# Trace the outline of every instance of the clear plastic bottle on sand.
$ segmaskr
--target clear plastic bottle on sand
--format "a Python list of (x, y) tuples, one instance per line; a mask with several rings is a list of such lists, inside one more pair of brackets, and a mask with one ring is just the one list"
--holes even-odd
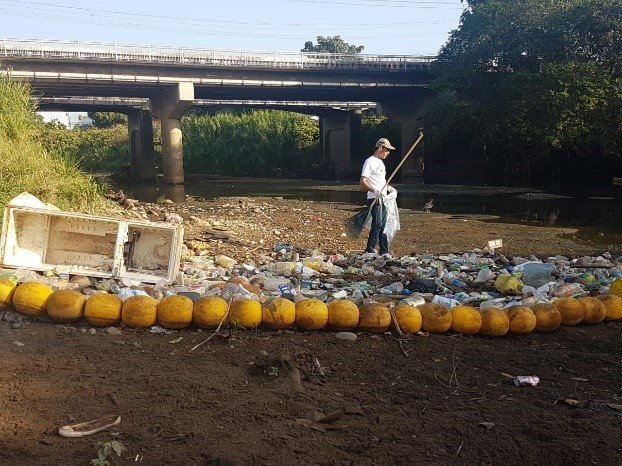
[(222, 254), (219, 254), (215, 256), (215, 262), (220, 266), (228, 269), (234, 266), (237, 262), (236, 260), (232, 258)]

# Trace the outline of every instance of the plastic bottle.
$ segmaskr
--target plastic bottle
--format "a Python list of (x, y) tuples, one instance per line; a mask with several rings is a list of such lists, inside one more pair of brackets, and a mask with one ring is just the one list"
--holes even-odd
[(552, 294), (557, 297), (569, 297), (577, 295), (585, 294), (585, 291), (580, 283), (565, 283), (553, 286), (551, 289)]
[(548, 263), (525, 263), (522, 268), (523, 274), (522, 280), (524, 284), (529, 286), (538, 287), (550, 281), (552, 277), (551, 276), (554, 266)]
[(467, 287), (466, 283), (460, 280), (453, 277), (453, 276), (449, 274), (445, 274), (444, 276), (443, 274), (443, 282), (446, 284), (454, 286), (461, 288), (463, 288)]
[(267, 270), (275, 274), (288, 274), (292, 272), (296, 266), (296, 262), (275, 262), (267, 266)]
[(473, 281), (476, 283), (483, 283), (485, 282), (494, 280), (495, 276), (494, 272), (487, 268), (482, 268), (479, 272), (475, 280)]
[(392, 294), (401, 294), (402, 290), (404, 289), (404, 285), (400, 282), (395, 282), (386, 287), (387, 288), (390, 290), (391, 290)]
[(215, 256), (215, 262), (220, 266), (228, 269), (234, 266), (237, 262), (236, 260), (232, 258), (222, 254), (219, 254)]
[(432, 302), (433, 304), (437, 304), (442, 305), (449, 308), (456, 306), (460, 304), (457, 300), (443, 296), (439, 295), (434, 295)]

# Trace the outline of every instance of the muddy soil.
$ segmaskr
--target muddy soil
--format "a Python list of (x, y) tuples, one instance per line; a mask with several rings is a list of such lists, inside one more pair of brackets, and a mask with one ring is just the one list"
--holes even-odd
[[(403, 342), (405, 353), (390, 335), (359, 334), (355, 342), (340, 341), (329, 331), (225, 331), (191, 353), (190, 349), (212, 333), (189, 329), (165, 335), (127, 329), (91, 329), (83, 324), (61, 325), (44, 322), (21, 323), (0, 321), (0, 463), (10, 465), (89, 464), (104, 442), (119, 441), (128, 449), (119, 457), (109, 457), (110, 464), (267, 464), (515, 464), (538, 463), (561, 464), (614, 463), (621, 453), (622, 413), (599, 402), (580, 408), (565, 404), (564, 399), (622, 402), (622, 375), (619, 346), (622, 322), (563, 328), (552, 334), (492, 339), (454, 335), (417, 335)], [(263, 261), (277, 242), (288, 242), (302, 248), (341, 253), (363, 249), (363, 241), (342, 237), (342, 221), (356, 211), (355, 207), (277, 199), (232, 198), (206, 202), (192, 200), (184, 205), (139, 205), (130, 215), (157, 218), (173, 210), (185, 217), (190, 247), (210, 253), (221, 252), (243, 260)], [(489, 239), (503, 238), (505, 254), (578, 255), (597, 252), (597, 247), (572, 239), (573, 230), (498, 224), (431, 213), (403, 212), (401, 229), (392, 248), (395, 254), (462, 251), (484, 246)], [(63, 438), (57, 434), (58, 427), (118, 413), (123, 417), (119, 426), (82, 438)], [(540, 386), (516, 388), (506, 375), (537, 374), (541, 379)], [(335, 413), (332, 422), (316, 423), (320, 417)]]

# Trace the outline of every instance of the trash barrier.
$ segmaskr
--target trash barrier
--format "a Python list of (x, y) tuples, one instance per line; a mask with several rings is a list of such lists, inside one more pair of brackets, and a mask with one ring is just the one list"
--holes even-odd
[[(399, 328), (402, 333), (452, 333), (489, 337), (555, 332), (559, 327), (622, 320), (622, 258), (609, 254), (572, 258), (560, 255), (543, 258), (518, 256), (506, 257), (499, 252), (500, 244), (457, 254), (422, 254), (387, 259), (373, 253), (344, 255), (304, 249), (288, 243), (277, 243), (262, 263), (245, 262), (222, 254), (212, 256), (192, 255), (185, 251), (183, 261), (176, 257), (177, 270), (173, 274), (164, 260), (155, 274), (128, 273), (127, 259), (129, 231), (139, 231), (138, 240), (133, 243), (135, 251), (141, 248), (141, 240), (158, 237), (168, 254), (177, 247), (178, 224), (130, 226), (121, 233), (107, 220), (79, 217), (46, 207), (7, 206), (8, 225), (23, 225), (11, 233), (7, 227), (2, 242), (3, 257), (26, 258), (27, 262), (8, 264), (12, 268), (0, 269), (0, 307), (7, 312), (14, 310), (26, 318), (77, 324), (83, 322), (96, 327), (122, 326), (170, 331), (187, 328), (216, 329), (226, 326), (249, 329), (355, 332), (381, 333)], [(109, 239), (122, 251), (122, 266), (116, 273), (97, 270), (81, 264), (49, 262), (49, 257), (60, 257), (61, 251), (53, 241), (41, 246), (46, 252), (33, 261), (34, 243), (23, 236), (26, 217), (36, 221), (56, 222), (63, 232), (87, 225), (87, 238), (112, 235)], [(90, 246), (76, 245), (84, 251)]]

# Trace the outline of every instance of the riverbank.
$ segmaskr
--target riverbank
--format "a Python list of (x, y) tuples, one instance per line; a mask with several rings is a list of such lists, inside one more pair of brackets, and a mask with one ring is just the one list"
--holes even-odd
[[(618, 414), (588, 400), (622, 401), (620, 361), (615, 356), (622, 324), (615, 322), (561, 328), (553, 334), (508, 335), (497, 339), (452, 334), (436, 335), (423, 333), (408, 337), (399, 344), (390, 334), (378, 335), (359, 332), (356, 341), (339, 341), (330, 330), (311, 332), (226, 329), (205, 343), (212, 332), (191, 328), (165, 334), (123, 327), (93, 328), (84, 323), (66, 324), (0, 319), (0, 437), (6, 464), (85, 464), (96, 457), (103, 442), (118, 441), (128, 449), (119, 457), (109, 457), (111, 464), (232, 465), (255, 464), (314, 464), (513, 463), (606, 462), (620, 452)], [(298, 249), (346, 254), (363, 249), (364, 241), (346, 237), (342, 223), (361, 208), (350, 204), (294, 200), (275, 197), (235, 197), (206, 200), (190, 197), (182, 204), (125, 202), (124, 217), (163, 220), (165, 214), (177, 213), (185, 219), (187, 247), (207, 255), (225, 254), (243, 262), (259, 264), (267, 260), (276, 243), (288, 242)], [(592, 245), (573, 239), (574, 229), (491, 223), (491, 217), (459, 216), (403, 210), (402, 227), (392, 247), (395, 255), (465, 251), (484, 247), (489, 239), (503, 238), (505, 255), (584, 255), (601, 251)], [(59, 426), (97, 419), (114, 413), (122, 417), (120, 425), (84, 438), (67, 439), (56, 434)], [(539, 387), (516, 388), (507, 375), (537, 374), (541, 380)], [(283, 360), (293, 361), (302, 380), (291, 380)], [(566, 398), (586, 402), (580, 407), (565, 403)], [(314, 422), (329, 414), (332, 422)]]
[[(211, 200), (189, 198), (184, 204), (142, 204), (133, 212), (144, 212), (143, 217), (152, 220), (162, 219), (165, 212), (176, 212), (186, 219), (186, 240), (190, 247), (211, 254), (221, 253), (243, 260), (261, 261), (261, 256), (272, 250), (276, 243), (290, 243), (296, 248), (320, 250), (325, 253), (347, 254), (362, 250), (365, 245), (366, 232), (357, 240), (345, 235), (344, 222), (360, 210), (360, 206), (338, 203), (306, 201), (276, 197), (223, 197)], [(499, 251), (507, 255), (534, 255), (543, 257), (560, 254), (574, 257), (584, 255), (597, 255), (604, 252), (602, 246), (574, 238), (577, 229), (548, 226), (535, 227), (528, 225), (495, 223), (496, 216), (468, 215), (455, 215), (400, 209), (401, 228), (391, 246), (393, 254), (397, 256), (409, 254), (462, 252), (485, 247), (490, 239), (503, 239), (504, 247)]]

